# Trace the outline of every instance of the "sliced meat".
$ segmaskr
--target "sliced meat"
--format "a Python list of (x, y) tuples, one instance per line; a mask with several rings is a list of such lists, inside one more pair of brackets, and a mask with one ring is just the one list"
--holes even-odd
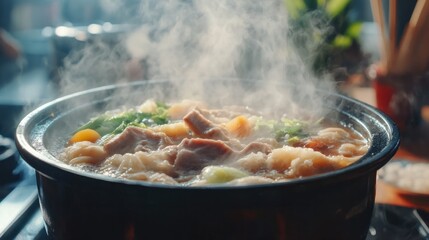
[(257, 139), (253, 141), (255, 142), (264, 143), (269, 145), (273, 148), (272, 149), (278, 148), (283, 146), (274, 138), (257, 138)]
[(272, 152), (272, 147), (266, 143), (254, 142), (249, 144), (240, 151), (235, 151), (223, 141), (199, 138), (193, 138), (191, 139), (185, 139), (179, 144), (175, 162), (175, 170), (182, 171), (199, 170), (208, 165), (220, 164), (224, 163), (228, 160), (237, 159), (244, 157), (252, 153), (260, 153), (265, 156)]
[(271, 153), (272, 149), (273, 149), (272, 146), (266, 143), (258, 142), (253, 142), (249, 144), (243, 149), (239, 152), (239, 155), (243, 156), (247, 155), (251, 153), (256, 153), (261, 152), (265, 154), (267, 154)]
[(217, 110), (213, 110), (203, 109), (197, 108), (197, 111), (202, 114), (205, 118), (214, 123), (218, 124), (225, 123), (236, 117), (240, 114), (237, 113), (234, 113), (230, 111), (215, 109)]
[(262, 169), (266, 169), (266, 161), (267, 155), (272, 152), (272, 148), (269, 144), (258, 142), (252, 142), (242, 149), (241, 151), (235, 152), (234, 159), (231, 159), (230, 165), (235, 167), (239, 167), (247, 170), (251, 172), (255, 172)]
[(220, 109), (198, 109), (205, 117), (213, 121), (224, 122), (226, 122), (221, 120), (225, 119), (227, 121), (240, 115), (251, 115), (258, 116), (261, 114), (253, 110), (248, 107), (236, 106), (225, 106), (224, 108)]
[(163, 148), (172, 144), (172, 141), (164, 133), (160, 132), (155, 132), (151, 130), (134, 127), (128, 127), (120, 134), (119, 134), (107, 142), (104, 146), (105, 151), (110, 155), (114, 154), (118, 154), (133, 153), (137, 151), (141, 151), (146, 152), (157, 150)]
[(186, 115), (183, 119), (184, 121), (196, 136), (203, 138), (208, 138), (222, 140), (228, 140), (228, 137), (226, 131), (212, 122), (202, 115), (199, 111), (195, 109)]
[(198, 138), (191, 139), (185, 139), (179, 144), (178, 149), (177, 155), (175, 161), (175, 169), (179, 171), (199, 170), (206, 166), (215, 162), (220, 163), (224, 161), (234, 153), (232, 149), (223, 142), (215, 140)]
[(166, 159), (170, 164), (174, 164), (174, 162), (176, 158), (178, 150), (178, 146), (176, 145), (170, 145), (172, 146), (168, 146), (158, 152), (161, 152), (163, 156), (163, 159)]
[(260, 152), (256, 153), (251, 153), (238, 159), (238, 160), (231, 162), (230, 166), (246, 170), (250, 172), (255, 173), (258, 171), (266, 169), (267, 155)]

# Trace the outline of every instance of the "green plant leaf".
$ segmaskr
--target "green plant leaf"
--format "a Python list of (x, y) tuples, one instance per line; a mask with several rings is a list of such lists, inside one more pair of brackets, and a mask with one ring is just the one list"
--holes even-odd
[(331, 18), (333, 18), (337, 16), (344, 11), (346, 7), (350, 4), (350, 0), (329, 0), (327, 3), (326, 7), (326, 11)]
[(350, 47), (352, 45), (352, 41), (353, 41), (351, 37), (343, 35), (337, 35), (333, 41), (332, 45), (338, 48), (340, 48), (344, 49)]
[(289, 15), (292, 19), (296, 19), (300, 17), (303, 12), (307, 11), (307, 7), (304, 1), (300, 0), (285, 0), (284, 2)]
[(326, 4), (327, 0), (317, 0), (317, 3), (319, 7), (324, 7)]
[(358, 38), (361, 32), (362, 26), (363, 26), (362, 22), (356, 22), (349, 25), (346, 31), (346, 35), (352, 37), (350, 38), (356, 39)]

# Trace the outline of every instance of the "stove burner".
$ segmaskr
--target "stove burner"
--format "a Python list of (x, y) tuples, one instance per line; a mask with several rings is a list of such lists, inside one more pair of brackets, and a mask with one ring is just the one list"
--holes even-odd
[(4, 184), (10, 182), (15, 181), (19, 179), (21, 175), (20, 171), (17, 168), (19, 164), (19, 157), (13, 140), (9, 138), (6, 138), (0, 135), (0, 184)]
[(39, 240), (46, 239), (46, 234), (44, 230), (44, 224), (40, 208), (38, 202), (36, 180), (34, 170), (18, 157), (16, 166), (13, 170), (12, 178), (8, 178), (5, 183), (0, 184), (0, 240), (19, 239), (41, 239)]

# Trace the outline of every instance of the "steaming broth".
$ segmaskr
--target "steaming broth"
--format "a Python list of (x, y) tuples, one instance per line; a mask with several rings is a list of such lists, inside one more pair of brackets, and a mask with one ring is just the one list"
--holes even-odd
[(70, 139), (69, 143), (59, 157), (62, 161), (86, 170), (115, 177), (168, 184), (194, 186), (216, 184), (236, 185), (257, 184), (286, 181), (290, 179), (305, 177), (336, 170), (350, 165), (366, 153), (369, 145), (367, 140), (351, 129), (324, 121), (308, 121), (288, 119), (284, 117), (277, 119), (263, 115), (247, 107), (232, 106), (214, 109), (201, 102), (187, 100), (170, 104), (158, 103), (149, 99), (141, 105), (132, 109), (108, 112), (91, 120), (80, 127)]

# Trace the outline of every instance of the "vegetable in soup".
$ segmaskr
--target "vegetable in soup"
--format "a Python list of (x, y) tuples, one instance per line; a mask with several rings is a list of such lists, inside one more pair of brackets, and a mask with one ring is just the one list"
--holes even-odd
[(68, 164), (80, 167), (85, 170), (120, 178), (176, 185), (195, 186), (219, 184), (232, 185), (265, 184), (316, 175), (346, 167), (362, 157), (368, 150), (369, 142), (352, 129), (338, 124), (332, 124), (325, 120), (309, 121), (290, 119), (284, 116), (277, 119), (264, 115), (247, 107), (232, 106), (220, 108), (212, 108), (201, 102), (187, 100), (169, 104), (148, 100), (141, 105), (125, 111), (108, 112), (92, 119), (78, 128), (69, 141), (68, 145), (60, 155), (60, 159)]

